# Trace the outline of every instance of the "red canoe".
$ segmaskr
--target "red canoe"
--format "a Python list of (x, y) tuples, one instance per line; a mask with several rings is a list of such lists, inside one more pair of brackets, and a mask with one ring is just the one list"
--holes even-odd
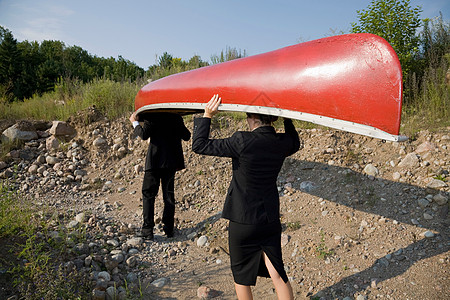
[(398, 57), (390, 45), (378, 35), (364, 34), (350, 34), (325, 38), (299, 44), (264, 53), (169, 76), (147, 84), (138, 93), (135, 99), (135, 109), (139, 113), (158, 111), (175, 111), (185, 113), (194, 113), (202, 110), (213, 94), (219, 94), (222, 99), (220, 111), (236, 111), (261, 113), (302, 120), (338, 129), (391, 141), (399, 141), (405, 138), (399, 135), (402, 100), (402, 74)]

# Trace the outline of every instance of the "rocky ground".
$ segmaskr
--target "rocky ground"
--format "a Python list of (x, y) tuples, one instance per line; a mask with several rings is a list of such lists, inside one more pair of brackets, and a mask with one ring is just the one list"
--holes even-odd
[[(449, 209), (450, 129), (446, 128), (434, 133), (420, 132), (415, 139), (402, 143), (388, 142), (335, 130), (298, 128), (304, 148), (286, 160), (278, 179), (283, 229), (282, 243), (285, 265), (297, 299), (450, 299), (449, 259)], [(127, 118), (111, 122), (103, 118), (94, 108), (68, 120), (75, 132), (61, 124), (26, 123), (16, 126), (17, 130), (37, 133), (20, 149), (11, 151), (0, 165), (0, 178), (14, 183), (24, 196), (42, 210), (52, 209), (70, 215), (63, 228), (58, 227), (51, 233), (56, 239), (61, 231), (82, 227), (86, 228), (84, 241), (70, 244), (75, 255), (67, 258), (67, 263), (88, 274), (93, 282), (92, 293), (95, 299), (110, 299), (113, 294), (124, 299), (126, 293), (145, 299), (196, 299), (200, 297), (219, 299), (235, 299), (227, 245), (227, 223), (220, 215), (231, 172), (231, 159), (200, 156), (191, 151), (190, 141), (183, 143), (187, 168), (176, 175), (177, 220), (175, 238), (166, 238), (159, 223), (162, 210), (161, 194), (157, 200), (157, 224), (154, 241), (146, 241), (134, 235), (142, 220), (141, 196), (142, 172), (147, 144), (132, 135), (132, 128)], [(220, 114), (213, 122), (212, 138), (229, 136), (236, 130), (246, 130), (246, 123)], [(253, 290), (255, 299), (277, 299), (270, 279), (260, 278)], [(186, 117), (186, 125), (192, 129), (192, 117)], [(3, 295), (9, 297), (7, 288), (3, 286)], [(6, 124), (2, 131), (13, 124)]]

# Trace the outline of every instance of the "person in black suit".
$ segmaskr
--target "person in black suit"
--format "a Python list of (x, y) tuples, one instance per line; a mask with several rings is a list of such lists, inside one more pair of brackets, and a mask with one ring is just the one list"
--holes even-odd
[(223, 208), (222, 217), (229, 220), (229, 247), (232, 273), (234, 278), (236, 293), (239, 299), (252, 299), (251, 286), (256, 284), (257, 276), (271, 277), (279, 299), (293, 299), (293, 292), (285, 271), (282, 258), (281, 243), (280, 205), (276, 180), (285, 158), (299, 150), (300, 142), (298, 134), (290, 119), (284, 119), (285, 133), (277, 133), (271, 124), (277, 117), (250, 113), (246, 115), (251, 132), (238, 131), (228, 138), (222, 139), (209, 139), (211, 119), (217, 112), (221, 99), (218, 95), (214, 95), (206, 105), (203, 118), (195, 118), (192, 146), (194, 153), (232, 158), (233, 174)]
[(134, 133), (142, 139), (146, 141), (150, 137), (150, 141), (145, 162), (145, 171), (142, 188), (143, 206), (143, 224), (139, 235), (148, 239), (153, 239), (154, 215), (154, 201), (161, 183), (164, 203), (163, 217), (162, 219), (163, 225), (163, 229), (167, 237), (173, 237), (174, 233), (174, 217), (175, 211), (174, 180), (176, 171), (181, 170), (185, 168), (184, 159), (181, 140), (189, 141), (191, 135), (190, 131), (186, 128), (180, 115), (172, 113), (151, 113), (144, 121), (143, 126), (140, 125), (135, 111), (129, 118), (132, 123), (134, 128)]

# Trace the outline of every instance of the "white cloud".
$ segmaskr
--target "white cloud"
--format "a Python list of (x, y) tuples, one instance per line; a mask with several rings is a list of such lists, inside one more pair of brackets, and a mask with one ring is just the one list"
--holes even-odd
[(73, 10), (60, 4), (54, 4), (53, 1), (44, 1), (40, 2), (37, 2), (36, 5), (27, 7), (22, 5), (16, 12), (21, 19), (21, 22), (17, 23), (14, 32), (18, 39), (19, 40), (37, 41), (50, 40), (65, 40), (67, 38), (64, 32), (67, 18), (74, 14)]

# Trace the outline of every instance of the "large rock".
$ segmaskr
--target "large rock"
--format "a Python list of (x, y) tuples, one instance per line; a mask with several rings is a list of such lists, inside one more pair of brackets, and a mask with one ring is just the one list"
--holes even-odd
[(415, 152), (418, 153), (422, 153), (426, 152), (433, 151), (436, 149), (436, 145), (430, 142), (426, 141), (418, 146)]
[(4, 140), (17, 141), (17, 140), (22, 141), (28, 141), (38, 139), (37, 131), (33, 130), (21, 130), (18, 124), (14, 124), (14, 125), (8, 128), (4, 131), (3, 132), (1, 137), (3, 141)]
[(70, 139), (74, 137), (76, 134), (76, 130), (65, 122), (59, 121), (53, 121), (52, 127), (50, 128), (50, 132), (53, 136), (57, 137), (61, 137), (66, 139)]
[(419, 160), (416, 154), (414, 153), (410, 153), (405, 156), (405, 157), (398, 165), (399, 167), (406, 168), (414, 168), (419, 166)]
[(60, 144), (58, 139), (54, 136), (50, 136), (46, 141), (46, 149), (50, 151), (59, 149)]

